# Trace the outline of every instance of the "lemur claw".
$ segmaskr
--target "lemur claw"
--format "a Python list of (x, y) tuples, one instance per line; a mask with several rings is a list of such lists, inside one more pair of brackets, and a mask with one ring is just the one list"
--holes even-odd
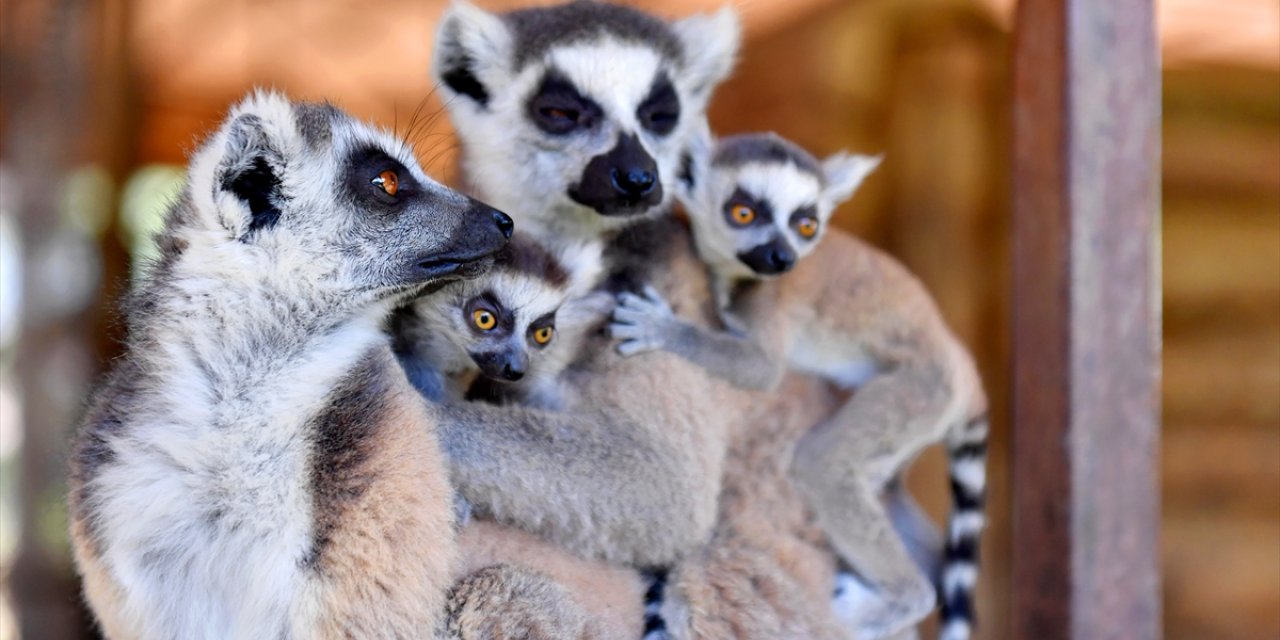
[(669, 306), (659, 293), (651, 287), (645, 287), (642, 295), (626, 292), (619, 294), (617, 307), (613, 310), (613, 318), (609, 328), (610, 336), (621, 340), (616, 349), (619, 354), (627, 356), (663, 348), (665, 335), (670, 331), (670, 324), (675, 318)]

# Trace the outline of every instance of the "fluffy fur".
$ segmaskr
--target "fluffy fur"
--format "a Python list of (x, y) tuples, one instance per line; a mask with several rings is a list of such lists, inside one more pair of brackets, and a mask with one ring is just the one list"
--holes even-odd
[[(598, 244), (568, 245), (552, 252), (525, 234), (517, 233), (510, 244), (495, 259), (495, 267), (483, 277), (451, 284), (418, 299), (397, 312), (394, 322), (397, 354), (416, 388), (434, 402), (462, 402), (470, 391), (484, 399), (511, 401), (547, 408), (563, 408), (570, 400), (570, 390), (560, 379), (561, 372), (578, 353), (584, 332), (605, 317), (612, 307), (612, 299), (600, 297), (583, 298), (597, 279), (602, 268)], [(488, 331), (476, 326), (473, 315), (478, 310), (492, 315), (496, 324)], [(538, 344), (533, 334), (542, 327), (552, 332), (548, 344)], [(513, 380), (502, 377), (503, 364), (516, 367), (520, 376)]]
[[(510, 233), (509, 219), (430, 180), (402, 143), (325, 105), (294, 104), (277, 94), (259, 93), (240, 103), (192, 160), (185, 192), (169, 213), (159, 240), (162, 256), (132, 293), (127, 312), (129, 333), (124, 355), (92, 398), (73, 453), (70, 504), (72, 544), (88, 601), (105, 635), (114, 638), (331, 637), (419, 637), (439, 629), (456, 563), (451, 490), (434, 434), (435, 424), (393, 358), (381, 324), (396, 301), (428, 284), (480, 271)], [(400, 196), (381, 191), (372, 180), (388, 169), (399, 174)]]
[[(668, 187), (660, 201), (632, 216), (607, 217), (572, 200), (567, 189), (580, 182), (590, 161), (611, 149), (622, 136), (635, 134), (644, 151), (655, 160), (660, 185), (673, 186), (685, 137), (698, 127), (713, 88), (730, 72), (740, 32), (735, 14), (727, 8), (713, 15), (698, 15), (668, 24), (638, 11), (607, 4), (583, 1), (498, 15), (490, 14), (466, 2), (456, 0), (445, 15), (438, 32), (433, 67), (437, 82), (448, 95), (449, 114), (463, 138), (463, 166), (470, 185), (496, 206), (512, 212), (521, 228), (545, 240), (598, 241), (602, 232), (615, 231), (635, 222), (634, 216), (658, 216), (667, 210), (671, 195)], [(603, 115), (593, 128), (557, 137), (546, 134), (531, 122), (527, 100), (550, 71), (566, 80), (601, 107)], [(671, 132), (661, 136), (640, 125), (636, 108), (652, 89), (660, 71), (668, 72), (683, 114)]]
[[(757, 436), (778, 422), (771, 409), (795, 418), (784, 425), (793, 439), (840, 405), (820, 395), (813, 402), (814, 416), (801, 416), (787, 397), (740, 392), (673, 354), (657, 353), (646, 359), (623, 359), (596, 335), (565, 373), (580, 393), (580, 407), (559, 413), (515, 406), (456, 405), (442, 408), (442, 440), (453, 463), (453, 479), (481, 514), (521, 528), (586, 556), (641, 567), (676, 567), (671, 571), (676, 634), (718, 637), (716, 618), (742, 629), (769, 619), (768, 629), (849, 632), (830, 603), (835, 567), (824, 539), (797, 545), (793, 536), (813, 535), (812, 521), (747, 543), (736, 529), (759, 527), (753, 519), (771, 517), (768, 511), (744, 510), (743, 516), (717, 509), (717, 496), (765, 492), (750, 460), (769, 444)], [(520, 17), (496, 16), (459, 2), (446, 16), (436, 43), (436, 71), (463, 145), (464, 170), (479, 194), (510, 210), (524, 228), (547, 241), (604, 242), (608, 276), (600, 288), (614, 292), (650, 286), (669, 302), (672, 312), (705, 329), (723, 329), (707, 276), (682, 225), (662, 219), (690, 135), (705, 126), (705, 102), (732, 62), (738, 31), (731, 13), (691, 18), (666, 26), (634, 11), (590, 3), (531, 10)], [(654, 166), (664, 197), (643, 207), (584, 204), (574, 190), (607, 169), (632, 135)], [(652, 129), (642, 117), (645, 103), (664, 75), (673, 84), (681, 106), (678, 121), (666, 135)], [(709, 601), (685, 596), (709, 581), (737, 590), (735, 600)], [(776, 482), (791, 508), (804, 512), (788, 472), (764, 477), (765, 487)], [(526, 56), (522, 24), (536, 24), (547, 36)], [(823, 175), (828, 182), (857, 186), (851, 168)], [(818, 392), (823, 384), (800, 378), (797, 388)], [(644, 42), (630, 34), (655, 31), (667, 34)], [(789, 469), (789, 452), (772, 461), (778, 468)], [(704, 546), (713, 522), (716, 537), (711, 547)], [(827, 284), (833, 268), (816, 279)]]
[[(496, 17), (465, 3), (456, 3), (443, 19), (436, 43), (435, 74), (449, 97), (450, 112), (463, 144), (464, 168), (480, 195), (511, 206), (520, 226), (546, 242), (609, 243), (615, 233), (665, 212), (685, 135), (701, 126), (706, 99), (731, 65), (738, 31), (732, 12), (683, 20), (678, 28), (634, 10), (582, 2)], [(445, 449), (453, 462), (453, 479), (480, 514), (533, 531), (586, 556), (640, 566), (665, 565), (701, 542), (713, 523), (723, 451), (723, 432), (751, 408), (747, 398), (673, 357), (669, 367), (633, 366), (612, 353), (601, 336), (589, 335), (581, 357), (564, 372), (579, 397), (578, 407), (558, 412), (518, 406), (453, 405), (441, 408)], [(606, 213), (573, 199), (573, 189), (607, 171), (608, 151), (633, 136), (665, 189), (661, 201), (632, 207), (619, 195), (623, 213)], [(552, 134), (536, 125), (531, 94), (553, 76), (579, 96), (573, 108), (592, 109), (592, 118), (566, 133)], [(696, 262), (689, 259), (663, 278), (669, 295), (688, 302), (687, 314), (707, 316), (705, 278)], [(665, 134), (640, 121), (637, 106), (664, 77), (672, 84), (680, 104), (678, 119)], [(517, 56), (514, 42), (527, 37), (527, 24), (573, 34), (549, 43), (528, 59)], [(611, 274), (625, 269), (626, 251), (610, 245), (604, 257)], [(652, 46), (628, 34), (662, 32), (665, 46)], [(688, 393), (677, 402), (663, 401), (661, 391), (676, 385)], [(659, 225), (647, 232), (676, 245), (683, 241)], [(645, 255), (644, 260), (661, 263), (663, 256)]]
[[(881, 509), (877, 495), (923, 447), (946, 439), (957, 493), (943, 574), (943, 623), (949, 634), (968, 626), (984, 485), (985, 401), (971, 360), (945, 326), (923, 288), (891, 259), (843, 236), (831, 239), (850, 259), (825, 258), (822, 272), (804, 268), (774, 283), (756, 262), (760, 247), (785, 254), (793, 264), (816, 250), (835, 205), (848, 196), (879, 159), (840, 154), (819, 163), (797, 147), (773, 135), (750, 135), (723, 140), (708, 161), (696, 161), (685, 199), (700, 250), (717, 283), (727, 324), (738, 331), (713, 333), (682, 323), (655, 294), (622, 296), (612, 329), (624, 354), (659, 348), (676, 353), (741, 386), (771, 388), (778, 380), (782, 365), (817, 375), (845, 388), (862, 387), (842, 411), (803, 440), (796, 464), (798, 484), (843, 559), (869, 588), (851, 581), (836, 606), (869, 637), (880, 637), (910, 628), (933, 607), (931, 576), (918, 570), (908, 549), (892, 535), (891, 517)], [(839, 273), (844, 286), (831, 288), (823, 274)], [(744, 222), (732, 215), (744, 211), (752, 216)], [(802, 220), (811, 233), (800, 234)]]

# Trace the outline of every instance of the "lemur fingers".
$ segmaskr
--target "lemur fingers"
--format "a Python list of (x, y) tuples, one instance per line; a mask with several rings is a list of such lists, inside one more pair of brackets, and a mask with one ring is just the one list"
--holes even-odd
[(628, 357), (637, 354), (662, 349), (661, 345), (655, 341), (639, 339), (629, 339), (621, 342), (617, 345), (616, 349), (619, 354)]
[(650, 318), (668, 319), (674, 317), (671, 308), (661, 296), (655, 291), (646, 291), (646, 296), (642, 297), (631, 293), (621, 293), (618, 298), (618, 305), (614, 311), (615, 320), (630, 317), (643, 319)]
[(614, 322), (609, 325), (609, 333), (610, 337), (621, 340), (637, 340), (651, 342), (657, 342), (653, 339), (655, 333), (652, 328), (644, 325), (619, 322)]
[(624, 356), (629, 356), (648, 351), (663, 349), (666, 343), (666, 337), (672, 333), (673, 324), (677, 322), (669, 306), (653, 288), (646, 288), (643, 297), (632, 293), (623, 293), (618, 296), (618, 306), (614, 309), (612, 321), (609, 326), (610, 336), (623, 341), (617, 345), (617, 352)]
[(643, 292), (644, 296), (648, 301), (662, 309), (669, 315), (671, 314), (671, 309), (669, 304), (661, 294), (654, 288), (650, 285), (645, 285)]

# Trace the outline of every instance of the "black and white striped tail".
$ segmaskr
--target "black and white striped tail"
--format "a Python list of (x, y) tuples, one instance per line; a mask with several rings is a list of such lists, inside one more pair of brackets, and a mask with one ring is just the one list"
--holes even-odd
[(952, 432), (947, 439), (951, 483), (954, 505), (947, 529), (943, 561), (940, 600), (941, 604), (939, 633), (940, 640), (966, 640), (970, 637), (974, 623), (973, 594), (977, 580), (980, 536), (985, 522), (984, 512), (988, 421), (985, 415), (964, 424)]
[(668, 577), (666, 570), (660, 570), (647, 575), (649, 585), (645, 595), (644, 608), (644, 631), (643, 640), (668, 640), (669, 636), (665, 619), (662, 616), (661, 610), (664, 602), (664, 594)]

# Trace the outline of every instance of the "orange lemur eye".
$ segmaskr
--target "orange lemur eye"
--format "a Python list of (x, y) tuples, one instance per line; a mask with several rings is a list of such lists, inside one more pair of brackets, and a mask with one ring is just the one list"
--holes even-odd
[(754, 221), (756, 217), (756, 212), (749, 206), (742, 204), (735, 204), (730, 211), (733, 222), (739, 225), (747, 225)]
[(545, 326), (534, 330), (533, 337), (534, 341), (539, 345), (545, 346), (553, 339), (555, 331), (553, 327), (549, 326)]
[(809, 217), (799, 219), (796, 224), (797, 231), (805, 238), (812, 238), (817, 234), (818, 228), (818, 222), (816, 219)]
[(496, 326), (496, 317), (489, 311), (482, 309), (477, 309), (471, 313), (472, 324), (482, 331), (488, 331), (492, 329)]
[(394, 196), (398, 193), (399, 182), (397, 174), (391, 170), (385, 170), (372, 180), (372, 184), (376, 185), (389, 195)]

